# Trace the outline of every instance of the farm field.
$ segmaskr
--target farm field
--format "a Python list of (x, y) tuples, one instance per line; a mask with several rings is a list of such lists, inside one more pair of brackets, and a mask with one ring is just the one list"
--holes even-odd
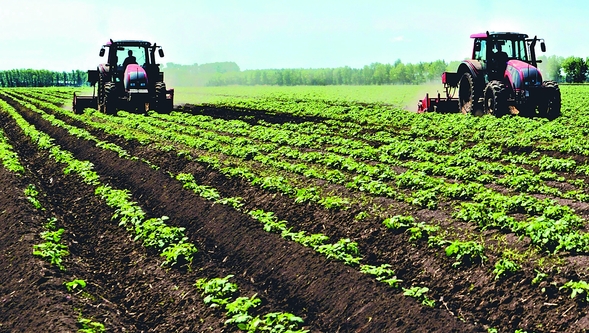
[(352, 86), (348, 85), (332, 86), (237, 86), (211, 87), (181, 87), (175, 88), (176, 94), (176, 101), (180, 104), (191, 104), (214, 103), (229, 99), (233, 99), (237, 97), (252, 98), (280, 96), (298, 99), (325, 99), (349, 102), (378, 103), (394, 105), (411, 110), (416, 109), (417, 101), (423, 98), (427, 92), (444, 92), (442, 84), (431, 84), (423, 85), (392, 85), (370, 86)]
[(588, 232), (589, 206), (589, 86), (562, 86), (563, 116), (553, 121), (515, 117), (502, 118), (409, 112), (429, 86), (383, 87), (239, 87), (175, 89), (179, 103), (173, 113), (140, 115), (123, 112), (114, 117), (89, 109), (83, 114), (71, 113), (72, 89), (0, 89), (0, 192), (2, 231), (0, 235), (0, 332), (32, 331), (149, 332), (586, 332), (589, 328), (589, 236)]

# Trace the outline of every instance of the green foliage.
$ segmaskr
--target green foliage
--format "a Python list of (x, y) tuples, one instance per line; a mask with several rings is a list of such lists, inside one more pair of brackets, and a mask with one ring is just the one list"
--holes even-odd
[(84, 318), (80, 316), (78, 319), (78, 325), (81, 327), (78, 330), (79, 333), (101, 333), (106, 332), (106, 328), (105, 328), (104, 324), (97, 322), (93, 321), (90, 319)]
[(275, 216), (273, 212), (267, 212), (259, 209), (248, 212), (248, 214), (253, 218), (264, 224), (264, 230), (267, 232), (282, 232), (286, 230), (286, 221), (282, 220), (279, 221)]
[(232, 300), (233, 296), (238, 292), (238, 286), (234, 283), (228, 281), (234, 276), (230, 274), (224, 278), (215, 278), (209, 279), (203, 278), (196, 281), (195, 287), (202, 292), (203, 300), (205, 304), (210, 304), (211, 307), (219, 307), (224, 308), (229, 319), (225, 321), (225, 325), (236, 325), (240, 330), (248, 332), (273, 332), (296, 333), (305, 333), (309, 331), (298, 329), (298, 326), (303, 323), (302, 319), (290, 313), (282, 312), (269, 313), (265, 315), (253, 317), (250, 310), (260, 305), (262, 301), (255, 294), (250, 297), (238, 297)]
[(333, 244), (323, 244), (316, 247), (315, 250), (318, 252), (326, 255), (328, 259), (331, 258), (343, 261), (345, 264), (354, 266), (359, 265), (360, 260), (363, 259), (359, 255), (359, 251), (357, 243), (350, 240), (351, 239), (340, 239), (337, 243)]
[(570, 281), (564, 284), (560, 289), (570, 289), (571, 291), (571, 298), (576, 298), (578, 294), (579, 295), (583, 295), (584, 293), (584, 299), (582, 299), (586, 302), (589, 302), (589, 283), (586, 282), (582, 280), (578, 281)]
[(163, 249), (174, 243), (180, 243), (185, 241), (184, 232), (185, 228), (174, 227), (166, 226), (165, 221), (169, 219), (166, 215), (159, 218), (152, 218), (147, 220), (142, 223), (135, 226), (136, 235), (134, 240), (143, 240), (143, 245), (146, 247), (154, 247), (159, 249)]
[(415, 219), (411, 216), (395, 215), (395, 216), (388, 218), (383, 221), (383, 223), (387, 228), (392, 229), (405, 229), (415, 224)]
[(424, 222), (419, 222), (421, 223), (415, 223), (410, 227), (406, 230), (410, 235), (409, 241), (412, 241), (421, 239), (428, 236), (429, 235), (431, 235), (439, 230), (439, 226), (433, 225), (429, 225)]
[(362, 273), (369, 274), (375, 276), (378, 281), (385, 283), (392, 287), (397, 288), (399, 287), (399, 283), (403, 281), (397, 278), (394, 271), (390, 267), (392, 266), (388, 264), (383, 264), (379, 266), (367, 265), (360, 265), (360, 270)]
[(580, 57), (571, 56), (564, 59), (561, 65), (563, 70), (565, 74), (566, 82), (573, 83), (580, 83), (585, 82), (587, 77), (588, 65), (584, 59)]
[(454, 268), (463, 264), (469, 264), (477, 262), (481, 263), (487, 260), (487, 258), (484, 254), (484, 246), (473, 241), (468, 241), (464, 242), (459, 240), (456, 240), (446, 247), (445, 252), (447, 256), (455, 257), (456, 261), (452, 264)]
[(39, 194), (38, 190), (36, 188), (33, 184), (28, 184), (24, 191), (24, 193), (28, 201), (37, 209), (40, 210), (44, 210), (40, 202), (37, 198)]
[(197, 280), (195, 285), (198, 290), (202, 291), (202, 295), (206, 297), (202, 300), (207, 304), (211, 304), (211, 308), (212, 307), (229, 304), (231, 298), (235, 292), (237, 292), (238, 288), (236, 284), (228, 281), (234, 276), (232, 275), (228, 275), (224, 278), (216, 278), (208, 279), (204, 278)]
[(67, 246), (60, 243), (61, 242), (61, 238), (65, 230), (61, 228), (56, 230), (55, 224), (56, 220), (55, 218), (50, 218), (44, 226), (46, 230), (40, 233), (40, 236), (45, 242), (33, 245), (33, 255), (40, 257), (51, 264), (56, 266), (61, 270), (66, 270), (62, 263), (64, 257), (69, 255), (69, 251)]
[(297, 203), (316, 202), (320, 200), (320, 194), (319, 190), (315, 187), (312, 187), (308, 188), (300, 188), (296, 190), (295, 201), (295, 203)]
[(328, 209), (337, 210), (345, 210), (349, 208), (350, 203), (348, 199), (339, 197), (337, 196), (329, 196), (322, 198), (319, 202), (319, 204)]
[(297, 329), (299, 325), (303, 323), (303, 319), (291, 313), (277, 312), (269, 313), (260, 318), (259, 316), (253, 318), (246, 324), (237, 325), (240, 329), (249, 333), (261, 332), (292, 333), (307, 333), (309, 330)]
[[(248, 313), (250, 308), (254, 308), (261, 304), (261, 299), (258, 298), (256, 293), (250, 297), (238, 297), (232, 302), (226, 304), (225, 307), (227, 314), (232, 316), (243, 313)], [(229, 321), (225, 323), (227, 324), (229, 322)]]
[(0, 87), (41, 87), (64, 86), (70, 86), (79, 87), (87, 82), (87, 72), (80, 70), (74, 70), (70, 72), (63, 72), (40, 69), (12, 69), (0, 71)]
[(48, 241), (40, 244), (33, 245), (33, 255), (38, 256), (56, 266), (61, 270), (66, 270), (62, 263), (64, 257), (69, 255), (68, 246), (61, 244)]
[(61, 237), (65, 231), (63, 228), (61, 228), (57, 230), (50, 230), (44, 231), (40, 233), (41, 238), (47, 241), (55, 243), (59, 243), (61, 241)]
[(576, 168), (576, 162), (570, 158), (566, 159), (559, 159), (544, 155), (538, 161), (538, 165), (540, 170), (547, 171), (570, 171)]
[[(286, 86), (305, 85), (316, 85), (320, 86), (333, 85), (359, 85), (420, 84), (433, 80), (438, 80), (449, 65), (441, 59), (433, 62), (414, 64), (409, 63), (405, 64), (398, 60), (391, 64), (373, 63), (360, 68), (343, 67), (318, 69), (283, 69), (232, 71), (225, 73), (220, 73), (210, 78), (206, 84), (210, 86), (243, 85), (282, 85)], [(197, 75), (197, 81), (191, 80), (192, 84), (199, 82)], [(210, 77), (206, 75), (200, 75), (204, 79)]]
[(190, 269), (193, 260), (194, 254), (198, 252), (198, 251), (194, 245), (190, 243), (176, 243), (169, 246), (162, 250), (161, 256), (165, 258), (165, 260), (161, 265), (166, 265), (171, 267), (175, 266), (184, 265)]
[(508, 258), (500, 258), (496, 263), (493, 272), (494, 275), (495, 273), (495, 280), (497, 280), (502, 277), (508, 274), (512, 274), (518, 271), (521, 267), (521, 266), (512, 260)]
[(48, 218), (46, 223), (43, 226), (44, 229), (51, 231), (56, 229), (56, 225), (57, 219), (54, 217), (50, 217), (52, 218)]
[(6, 137), (3, 130), (0, 128), (0, 159), (2, 163), (6, 169), (17, 174), (23, 174), (25, 170), (19, 160), (17, 153), (14, 152), (13, 148)]
[(86, 286), (87, 285), (85, 280), (81, 279), (75, 279), (69, 282), (64, 282), (64, 284), (69, 293), (77, 290), (81, 290), (85, 288)]
[(532, 278), (531, 284), (534, 285), (538, 284), (543, 280), (548, 277), (548, 274), (542, 272), (538, 270), (535, 270), (536, 274), (536, 275), (533, 280)]
[(362, 211), (358, 213), (354, 218), (357, 220), (363, 220), (369, 217), (370, 215), (370, 214), (364, 211)]
[(431, 299), (430, 300), (426, 294), (429, 290), (430, 289), (426, 287), (422, 287), (414, 286), (415, 287), (407, 288), (403, 288), (404, 293), (403, 294), (403, 295), (408, 296), (415, 298), (420, 301), (423, 305), (425, 305), (429, 307), (434, 307), (435, 305), (435, 300)]

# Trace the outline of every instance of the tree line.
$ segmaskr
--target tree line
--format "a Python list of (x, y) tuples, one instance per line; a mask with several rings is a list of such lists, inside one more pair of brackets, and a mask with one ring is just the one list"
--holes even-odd
[(73, 70), (70, 72), (62, 72), (45, 70), (29, 69), (13, 69), (9, 70), (0, 71), (0, 87), (39, 87), (62, 86), (81, 86), (87, 83), (87, 71)]
[[(444, 71), (456, 72), (460, 61), (455, 61), (448, 63), (442, 60), (431, 62), (422, 62), (415, 64), (409, 63), (405, 64), (399, 60), (391, 64), (374, 63), (360, 68), (341, 67), (335, 68), (305, 69), (271, 69), (236, 71), (226, 71), (222, 73), (217, 73), (208, 80), (206, 84), (210, 86), (239, 85), (373, 85), (398, 84), (421, 84), (429, 82), (441, 82), (441, 76)], [(557, 56), (540, 56), (538, 65), (546, 80), (553, 80), (559, 82), (576, 83), (589, 82), (589, 58), (571, 57), (565, 58)]]
[(372, 63), (361, 68), (342, 67), (332, 68), (306, 69), (271, 69), (236, 71), (229, 71), (222, 73), (216, 73), (208, 79), (207, 85), (211, 86), (234, 85), (282, 85), (286, 86), (303, 85), (373, 85), (396, 84), (419, 84), (440, 79), (441, 73), (447, 70), (450, 65), (442, 60), (432, 62), (413, 64), (405, 64), (398, 60), (393, 64)]
[[(282, 85), (286, 86), (303, 85), (377, 85), (400, 84), (422, 84), (428, 82), (440, 83), (441, 75), (444, 71), (456, 71), (460, 61), (455, 61), (448, 63), (442, 60), (438, 60), (431, 62), (422, 62), (415, 64), (402, 62), (398, 60), (391, 64), (373, 63), (360, 68), (352, 68), (347, 66), (334, 68), (298, 69), (277, 69), (241, 70), (235, 62), (220, 62), (204, 64), (183, 65), (172, 63), (168, 63), (162, 67), (165, 73), (166, 82), (168, 86), (206, 86), (245, 85)], [(87, 85), (87, 71), (73, 70), (69, 72), (29, 69), (0, 70), (0, 87), (36, 87), (59, 86), (78, 86)], [(589, 82), (589, 58), (584, 59), (579, 57), (540, 56), (539, 67), (545, 79), (554, 80), (558, 82), (577, 83)]]

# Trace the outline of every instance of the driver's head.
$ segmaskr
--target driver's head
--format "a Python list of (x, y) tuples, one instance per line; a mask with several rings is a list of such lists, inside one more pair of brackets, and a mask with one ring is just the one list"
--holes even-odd
[(131, 50), (129, 50), (128, 53), (129, 56), (132, 56), (133, 55), (133, 51)]

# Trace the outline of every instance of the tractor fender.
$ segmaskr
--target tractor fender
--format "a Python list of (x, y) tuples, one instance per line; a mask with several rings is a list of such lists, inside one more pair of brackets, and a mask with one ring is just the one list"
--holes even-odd
[(483, 65), (480, 61), (476, 60), (464, 60), (459, 66), (458, 70), (459, 76), (461, 76), (465, 73), (470, 72), (474, 79), (475, 79), (481, 75), (482, 75), (483, 69)]
[(110, 70), (110, 66), (107, 64), (99, 64), (98, 67), (98, 72), (104, 77), (108, 76)]

